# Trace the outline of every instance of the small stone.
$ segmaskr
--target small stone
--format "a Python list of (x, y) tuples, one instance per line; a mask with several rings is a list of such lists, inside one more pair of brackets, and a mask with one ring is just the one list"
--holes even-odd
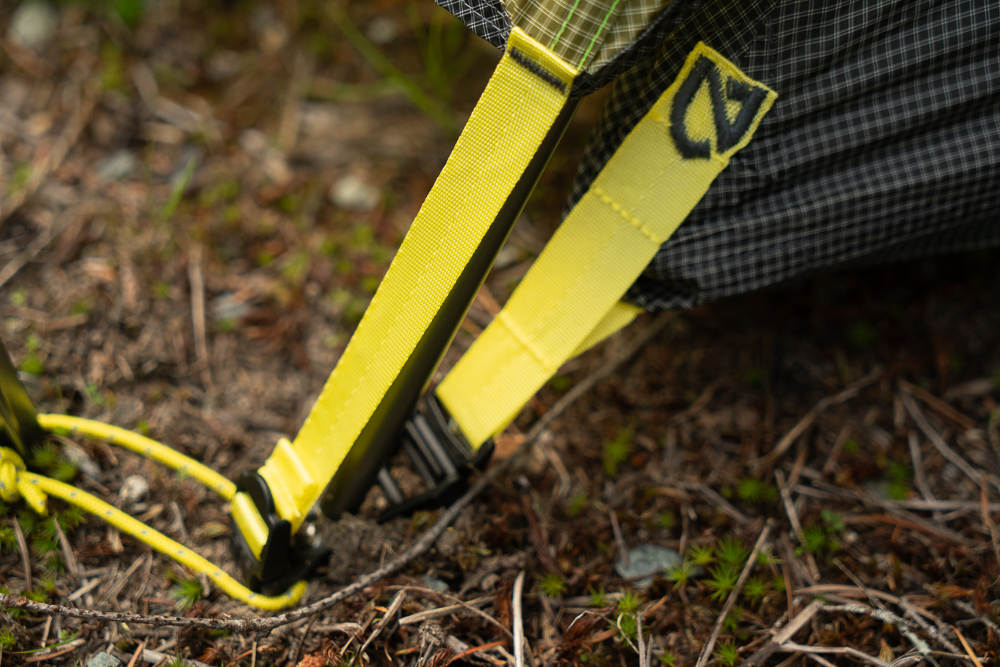
[(87, 667), (122, 667), (122, 662), (105, 651), (101, 651), (90, 658), (87, 663)]
[(137, 475), (132, 475), (125, 479), (120, 489), (119, 493), (124, 505), (132, 505), (144, 499), (149, 490), (149, 485), (145, 478)]
[(99, 179), (109, 182), (122, 181), (137, 171), (139, 167), (139, 161), (133, 153), (126, 149), (122, 149), (103, 159), (96, 167), (96, 173)]
[(95, 462), (83, 448), (71, 443), (64, 443), (62, 447), (63, 455), (85, 476), (91, 479), (98, 479), (101, 474), (100, 466)]
[(376, 45), (383, 46), (393, 41), (398, 34), (398, 29), (396, 23), (392, 18), (385, 16), (380, 16), (371, 20), (367, 26), (366, 35), (370, 41)]
[(269, 145), (266, 135), (258, 130), (252, 128), (243, 131), (239, 138), (239, 146), (258, 162), (267, 176), (277, 184), (287, 183), (291, 176), (291, 169), (281, 151)]
[(243, 68), (243, 59), (240, 53), (236, 51), (224, 50), (220, 50), (210, 57), (206, 65), (206, 73), (209, 79), (216, 83), (225, 81), (233, 78), (239, 74)]
[(58, 28), (59, 18), (58, 12), (49, 4), (45, 2), (26, 2), (18, 7), (11, 20), (8, 30), (8, 38), (12, 41), (29, 48), (37, 50), (44, 46), (55, 34)]
[(485, 575), (480, 583), (480, 587), (482, 590), (487, 592), (495, 590), (500, 581), (500, 576), (492, 572)]
[(232, 292), (227, 292), (213, 299), (211, 303), (211, 309), (215, 320), (225, 322), (231, 322), (247, 316), (251, 310), (251, 306), (247, 303), (245, 299)]
[(377, 205), (379, 200), (379, 193), (377, 189), (356, 175), (347, 175), (338, 180), (330, 189), (329, 196), (332, 203), (340, 208), (359, 211), (369, 211)]
[(619, 559), (614, 568), (622, 578), (629, 579), (644, 577), (633, 584), (638, 588), (645, 588), (652, 584), (654, 575), (664, 573), (679, 566), (682, 561), (682, 556), (676, 550), (657, 545), (644, 544), (631, 549), (628, 553), (628, 565), (625, 564), (625, 559)]
[(420, 579), (422, 585), (427, 588), (436, 592), (443, 593), (450, 591), (447, 583), (440, 579), (425, 574)]

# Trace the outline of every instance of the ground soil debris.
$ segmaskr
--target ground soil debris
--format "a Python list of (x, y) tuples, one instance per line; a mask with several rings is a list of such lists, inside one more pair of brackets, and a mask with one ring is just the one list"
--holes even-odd
[[(917, 661), (976, 666), (1000, 663), (1000, 382), (1000, 257), (993, 252), (835, 274), (670, 317), (652, 317), (571, 363), (546, 386), (498, 444), (504, 455), (458, 512), (426, 511), (379, 526), (374, 521), (384, 501), (374, 492), (360, 513), (327, 528), (333, 555), (303, 602), (313, 604), (388, 562), (397, 569), (307, 614), (270, 625), (171, 562), (99, 522), (53, 502), (52, 517), (36, 517), (23, 505), (4, 505), (0, 528), (0, 583), (8, 608), (0, 614), (0, 664), (82, 664), (299, 665), (650, 665), (864, 664), (895, 667)], [(78, 414), (148, 433), (232, 476), (261, 464), (277, 440), (296, 431), (348, 339), (499, 56), (428, 2), (331, 3), (318, 0), (0, 3), (0, 331), (40, 409)], [(235, 572), (226, 508), (198, 484), (102, 443), (81, 440), (46, 452), (43, 465)], [(450, 364), (495, 313), (555, 225), (599, 101), (584, 104), (446, 360)], [(637, 548), (678, 551), (684, 559), (669, 570), (624, 579), (616, 565)], [(345, 20), (378, 44), (406, 85), (367, 61), (344, 36)], [(101, 620), (93, 612), (182, 617), (189, 627)]]

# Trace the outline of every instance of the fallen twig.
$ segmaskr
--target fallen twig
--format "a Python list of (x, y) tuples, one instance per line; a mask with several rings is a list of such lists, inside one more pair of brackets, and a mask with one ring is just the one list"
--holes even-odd
[(974, 469), (969, 463), (950, 447), (928, 421), (909, 393), (904, 391), (899, 394), (903, 406), (934, 447), (950, 462), (960, 469), (967, 476), (979, 486), (982, 473)]
[(59, 644), (49, 649), (37, 652), (23, 659), (22, 662), (26, 664), (37, 662), (47, 661), (71, 652), (85, 644), (86, 640), (82, 639), (77, 639), (65, 644)]
[(856, 604), (828, 605), (823, 606), (823, 611), (840, 611), (850, 613), (867, 615), (884, 623), (895, 626), (900, 633), (907, 638), (922, 655), (928, 656), (931, 650), (928, 644), (913, 632), (911, 622), (885, 609), (876, 609), (855, 603)]
[(385, 614), (359, 649), (352, 657), (349, 663), (349, 667), (353, 665), (358, 656), (363, 656), (366, 649), (381, 633), (389, 624), (391, 620), (397, 613), (405, 599), (407, 591), (403, 589), (396, 594), (390, 603)]
[(791, 640), (798, 631), (807, 624), (822, 607), (823, 603), (818, 600), (814, 600), (801, 611), (794, 618), (755, 653), (745, 660), (739, 667), (755, 667), (762, 664), (784, 644)]
[(475, 606), (485, 604), (492, 600), (494, 596), (484, 596), (472, 601), (421, 611), (401, 618), (398, 623), (402, 626), (409, 625), (447, 616), (459, 611), (470, 611), (474, 612), (479, 611)]
[(789, 642), (780, 646), (779, 650), (786, 652), (792, 652), (808, 654), (823, 654), (848, 655), (869, 663), (878, 667), (890, 667), (889, 663), (861, 651), (852, 647), (820, 647), (803, 645)]
[(959, 628), (953, 626), (952, 629), (958, 637), (963, 647), (976, 666), (977, 667), (983, 667), (979, 659), (972, 650), (964, 636), (958, 629)]
[[(916, 623), (931, 637), (942, 644), (947, 650), (954, 654), (960, 653), (960, 651), (944, 634), (941, 629), (944, 624), (936, 617), (925, 610), (919, 610), (904, 597), (899, 599), (898, 606), (904, 610), (904, 617), (908, 615)], [(935, 625), (927, 622), (922, 616), (927, 616), (934, 621)]]
[(523, 619), (522, 608), (522, 594), (525, 575), (523, 570), (518, 574), (513, 587), (512, 601), (513, 619), (513, 651), (515, 667), (523, 667), (524, 641)]
[(196, 362), (201, 368), (201, 378), (205, 389), (211, 389), (213, 385), (210, 368), (206, 329), (205, 306), (205, 286), (202, 266), (203, 258), (203, 247), (199, 244), (195, 243), (190, 246), (188, 261), (188, 270), (194, 340), (197, 358)]
[(819, 401), (776, 445), (773, 450), (762, 457), (757, 461), (757, 465), (770, 465), (784, 454), (796, 440), (800, 436), (813, 424), (817, 417), (830, 407), (844, 402), (855, 396), (864, 388), (878, 380), (882, 373), (881, 369), (877, 368), (868, 375), (854, 383), (832, 397), (826, 397)]
[(1000, 627), (990, 619), (976, 611), (976, 609), (970, 604), (961, 600), (953, 600), (953, 603), (964, 612), (970, 615), (990, 629), (1000, 637)]
[(944, 401), (925, 390), (904, 380), (900, 380), (899, 385), (902, 390), (908, 394), (918, 398), (940, 414), (942, 416), (951, 421), (965, 432), (976, 428), (976, 423), (968, 417), (960, 412)]

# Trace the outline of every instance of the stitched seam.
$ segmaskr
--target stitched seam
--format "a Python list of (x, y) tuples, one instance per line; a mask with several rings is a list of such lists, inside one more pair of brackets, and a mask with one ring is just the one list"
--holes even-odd
[(533, 345), (529, 337), (524, 334), (505, 310), (501, 310), (496, 319), (508, 329), (512, 336), (520, 345), (524, 349), (530, 354), (539, 365), (542, 370), (550, 373), (554, 370), (551, 362), (537, 347)]
[(633, 216), (623, 207), (615, 201), (604, 191), (599, 187), (593, 187), (592, 192), (604, 203), (614, 211), (623, 219), (639, 231), (655, 244), (660, 245), (663, 241), (657, 238), (653, 231), (648, 228), (638, 219)]
[(566, 85), (558, 77), (551, 73), (538, 63), (530, 58), (514, 46), (508, 52), (512, 60), (525, 69), (534, 74), (561, 93), (565, 94), (567, 89)]

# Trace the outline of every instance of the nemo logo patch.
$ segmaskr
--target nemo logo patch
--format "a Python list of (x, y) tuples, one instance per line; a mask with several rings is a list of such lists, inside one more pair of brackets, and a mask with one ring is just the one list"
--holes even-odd
[(699, 43), (687, 59), (677, 79), (663, 96), (670, 99), (669, 117), (670, 133), (679, 153), (686, 159), (705, 159), (720, 158), (726, 160), (747, 144), (764, 116), (769, 111), (777, 97), (777, 92), (747, 76), (729, 61), (703, 43)]

